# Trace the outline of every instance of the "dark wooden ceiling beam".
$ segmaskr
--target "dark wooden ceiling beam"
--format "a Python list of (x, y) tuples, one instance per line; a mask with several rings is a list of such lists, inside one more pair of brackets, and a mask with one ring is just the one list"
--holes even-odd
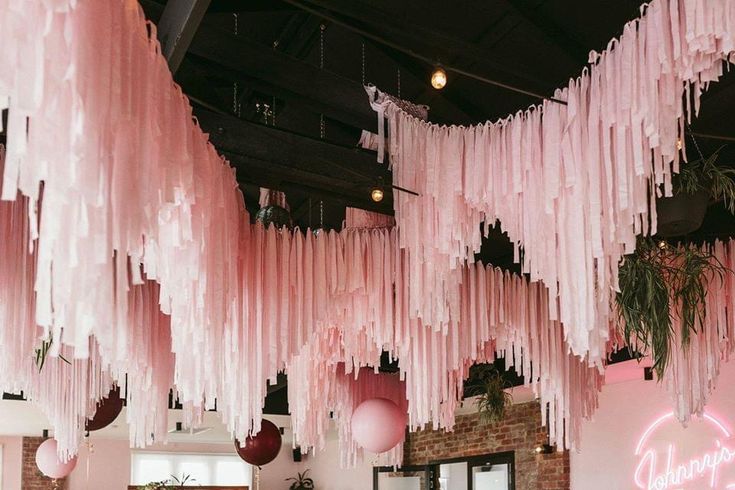
[[(375, 129), (377, 125), (377, 117), (369, 104), (367, 96), (361, 84), (317, 67), (281, 52), (251, 41), (242, 36), (237, 36), (205, 20), (189, 47), (190, 53), (248, 77), (281, 89), (283, 94), (293, 100), (307, 100), (319, 108), (318, 112), (326, 116), (362, 129)], [(154, 22), (161, 5), (151, 0), (140, 0), (147, 14)]]
[(369, 197), (369, 189), (380, 177), (388, 186), (392, 180), (391, 175), (386, 166), (377, 163), (374, 153), (333, 144), (271, 127), (240, 120), (235, 117), (196, 107), (195, 114), (202, 129), (209, 134), (210, 140), (217, 150), (226, 157), (237, 170), (238, 180), (278, 190), (302, 192), (329, 201), (364, 209), (386, 213), (392, 213), (392, 195), (388, 191), (382, 203), (374, 203)]
[(327, 10), (335, 14), (348, 18), (353, 22), (363, 23), (371, 26), (370, 30), (378, 31), (387, 34), (391, 40), (412, 49), (423, 48), (421, 55), (447, 59), (452, 56), (459, 54), (466, 58), (470, 58), (491, 69), (496, 76), (527, 89), (542, 92), (545, 84), (531, 77), (526, 73), (511, 66), (493, 61), (491, 50), (486, 47), (454, 37), (435, 28), (397, 19), (387, 13), (383, 12), (364, 2), (357, 0), (298, 0), (310, 6)]
[(275, 12), (287, 10), (295, 10), (292, 6), (283, 3), (277, 0), (212, 0), (212, 4), (210, 8), (210, 12), (222, 13), (257, 12)]
[(184, 57), (195, 34), (209, 6), (211, 0), (168, 0), (157, 26), (158, 38), (162, 47), (162, 51), (168, 62), (171, 72), (175, 73)]

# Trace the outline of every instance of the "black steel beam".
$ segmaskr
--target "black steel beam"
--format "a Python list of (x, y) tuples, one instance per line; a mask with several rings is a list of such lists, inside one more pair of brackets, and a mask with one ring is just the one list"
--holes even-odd
[(209, 134), (210, 140), (220, 153), (226, 157), (237, 170), (238, 180), (278, 190), (302, 192), (329, 201), (388, 214), (392, 213), (392, 196), (388, 191), (382, 203), (375, 203), (370, 198), (370, 188), (380, 177), (388, 186), (393, 179), (385, 165), (378, 164), (374, 153), (329, 143), (272, 127), (239, 120), (235, 117), (196, 107), (195, 114), (202, 129)]
[[(308, 104), (326, 116), (358, 128), (374, 130), (377, 126), (377, 117), (369, 104), (367, 96), (361, 84), (317, 67), (291, 56), (236, 35), (204, 20), (189, 47), (189, 52), (198, 57), (203, 58), (234, 72), (241, 74), (243, 78), (249, 78), (280, 89), (278, 96)], [(140, 0), (149, 18), (155, 21), (161, 8), (154, 0)]]
[(161, 44), (163, 53), (167, 60), (172, 73), (176, 72), (209, 6), (211, 0), (168, 0), (157, 26), (158, 38)]
[(354, 22), (371, 25), (371, 29), (387, 34), (391, 40), (410, 48), (425, 47), (424, 52), (418, 54), (433, 54), (443, 56), (443, 61), (458, 54), (476, 61), (491, 69), (494, 75), (502, 77), (506, 81), (542, 93), (545, 85), (542, 81), (533, 78), (515, 67), (499, 63), (492, 60), (492, 51), (485, 47), (455, 37), (433, 27), (429, 27), (392, 16), (363, 1), (355, 0), (302, 0), (307, 4), (330, 11), (344, 17), (350, 18)]

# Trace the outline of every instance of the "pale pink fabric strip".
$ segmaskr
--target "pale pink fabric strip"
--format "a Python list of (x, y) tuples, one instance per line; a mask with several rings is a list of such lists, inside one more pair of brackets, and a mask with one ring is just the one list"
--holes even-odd
[[(294, 378), (290, 389), (305, 397), (294, 415), (295, 439), (318, 448), (327, 428), (323, 418), (328, 408), (338, 411), (344, 463), (352, 464), (360, 454), (349, 439), (349, 410), (365, 397), (383, 394), (406, 404), (411, 427), (451, 428), (469, 366), (504, 352), (551, 410), (541, 413), (559, 447), (575, 447), (581, 419), (594, 411), (601, 382), (600, 361), (605, 353), (618, 258), (634, 246), (635, 233), (646, 231), (650, 182), (668, 184), (683, 111), (677, 98), (690, 81), (695, 109), (702, 89), (722, 72), (719, 64), (732, 47), (733, 4), (704, 1), (654, 3), (628, 36), (602, 54), (596, 66), (556, 94), (570, 101), (567, 107), (549, 104), (474, 129), (437, 127), (409, 117), (388, 97), (385, 109), (390, 134), (386, 143), (396, 182), (422, 195), (395, 194), (398, 229), (359, 229), (323, 233), (277, 231), (250, 224), (232, 168), (216, 152), (193, 119), (190, 104), (172, 80), (154, 33), (135, 0), (0, 1), (0, 64), (14, 68), (0, 72), (0, 106), (9, 108), (7, 153), (4, 158), (0, 225), (5, 233), (0, 256), (0, 389), (26, 392), (48, 415), (65, 458), (77, 452), (83, 421), (116, 381), (127, 390), (131, 444), (145, 445), (165, 438), (168, 391), (173, 387), (190, 425), (200, 423), (203, 410), (216, 406), (232, 434), (240, 439), (259, 430), (267, 384), (283, 369)], [(480, 246), (479, 222), (492, 223), (497, 217), (522, 250), (522, 266), (535, 282), (467, 261)], [(707, 370), (692, 383), (680, 376), (676, 391), (711, 385), (717, 370), (712, 357), (729, 355), (715, 340), (715, 327), (732, 333), (732, 315), (721, 308), (733, 299), (727, 294), (713, 301), (713, 326), (697, 352)], [(383, 349), (401, 360), (398, 379), (358, 375), (364, 367), (378, 365)], [(32, 360), (33, 348), (50, 335), (55, 339), (50, 357), (40, 375)], [(681, 405), (680, 414), (696, 412), (706, 396)], [(636, 82), (628, 87), (619, 71), (634, 72)], [(670, 17), (671, 31), (660, 25)], [(720, 20), (692, 23), (692, 18)]]
[(683, 140), (684, 120), (698, 111), (700, 95), (707, 85), (721, 76), (724, 65), (735, 56), (735, 2), (700, 0), (654, 0), (645, 6), (642, 16), (626, 25), (620, 38), (612, 40), (603, 52), (590, 54), (593, 64), (553, 95), (568, 102), (566, 106), (548, 101), (497, 122), (470, 127), (440, 126), (420, 121), (374, 88), (369, 89), (371, 103), (386, 118), (390, 137), (387, 147), (395, 184), (417, 191), (420, 197), (397, 193), (394, 200), (401, 249), (407, 250), (411, 271), (410, 316), (444, 330), (456, 308), (454, 271), (472, 259), (480, 246), (480, 224), (492, 225), (497, 219), (517, 247), (516, 258), (533, 280), (542, 280), (558, 303), (551, 302), (549, 315), (564, 322), (564, 335), (574, 352), (600, 365), (605, 357), (611, 297), (617, 288), (617, 267), (621, 256), (634, 250), (636, 235), (656, 232), (655, 197), (671, 194), (671, 173), (679, 168), (678, 140)]

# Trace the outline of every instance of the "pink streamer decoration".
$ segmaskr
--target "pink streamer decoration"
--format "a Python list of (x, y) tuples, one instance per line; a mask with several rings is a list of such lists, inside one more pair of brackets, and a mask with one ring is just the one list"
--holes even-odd
[(387, 119), (390, 134), (388, 149), (395, 184), (418, 192), (420, 197), (397, 193), (394, 200), (400, 247), (408, 252), (411, 275), (410, 316), (443, 330), (456, 314), (456, 273), (481, 247), (480, 223), (490, 226), (498, 220), (516, 245), (516, 259), (533, 281), (543, 281), (553, 298), (549, 315), (564, 322), (565, 336), (573, 352), (601, 365), (606, 351), (611, 296), (618, 288), (617, 268), (622, 255), (634, 251), (636, 234), (656, 233), (655, 199), (663, 186), (663, 195), (671, 196), (671, 173), (678, 170), (677, 140), (682, 138), (685, 119), (698, 112), (700, 95), (710, 82), (718, 80), (727, 61), (735, 61), (735, 3), (717, 0), (655, 0), (644, 6), (645, 14), (626, 25), (620, 38), (612, 40), (604, 51), (591, 57), (595, 63), (553, 96), (567, 101), (567, 106), (548, 101), (496, 122), (471, 127), (439, 126), (419, 120), (374, 88), (368, 88), (373, 108)]
[[(131, 445), (140, 446), (165, 440), (168, 392), (172, 388), (183, 405), (186, 425), (198, 425), (205, 409), (217, 407), (233, 436), (241, 440), (260, 429), (264, 396), (280, 370), (288, 372), (295, 441), (307, 448), (323, 447), (330, 410), (336, 414), (344, 465), (354, 464), (361, 456), (350, 437), (350, 412), (365, 398), (380, 396), (394, 400), (409, 413), (409, 426), (451, 429), (470, 364), (505, 355), (541, 398), (543, 422), (549, 426), (552, 443), (575, 448), (580, 421), (596, 408), (618, 258), (631, 247), (647, 216), (650, 182), (667, 184), (683, 113), (679, 100), (685, 81), (693, 84), (695, 106), (703, 86), (720, 75), (723, 56), (732, 50), (733, 6), (721, 1), (654, 2), (588, 73), (557, 94), (571, 102), (567, 108), (546, 105), (500, 122), (467, 129), (435, 127), (407, 117), (393, 99), (375, 100), (390, 120), (390, 152), (397, 184), (420, 191), (421, 197), (397, 196), (398, 229), (347, 229), (341, 232), (287, 232), (250, 224), (233, 170), (216, 152), (193, 119), (189, 103), (172, 80), (154, 33), (135, 1), (56, 0), (0, 2), (0, 64), (14, 68), (0, 73), (0, 107), (9, 108), (8, 147), (4, 158), (0, 226), (8, 238), (0, 247), (0, 388), (24, 392), (50, 416), (63, 461), (76, 454), (86, 419), (115, 382), (127, 392)], [(514, 240), (524, 245), (523, 265), (535, 282), (466, 260), (479, 248), (478, 223), (500, 218)], [(711, 386), (717, 371), (712, 356), (726, 356), (711, 330), (698, 353), (707, 366), (705, 386)], [(50, 357), (40, 374), (31, 359), (34, 347), (50, 334), (55, 342)], [(371, 374), (384, 350), (400, 360), (399, 375)], [(680, 411), (696, 411), (706, 389)], [(652, 148), (657, 159), (652, 163), (642, 157)], [(717, 306), (733, 301), (729, 295), (718, 297)], [(400, 463), (399, 447), (387, 459)], [(461, 166), (444, 164), (460, 156)], [(712, 307), (721, 321), (722, 306)]]

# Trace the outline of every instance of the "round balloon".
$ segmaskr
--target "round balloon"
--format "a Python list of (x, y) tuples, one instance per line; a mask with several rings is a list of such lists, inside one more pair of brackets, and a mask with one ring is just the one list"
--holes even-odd
[(59, 460), (57, 452), (57, 442), (53, 439), (48, 439), (39, 445), (36, 452), (36, 464), (40, 471), (46, 476), (53, 479), (59, 479), (68, 476), (74, 469), (77, 463), (76, 456), (65, 463)]
[(120, 413), (123, 407), (123, 401), (119, 394), (119, 386), (109, 392), (109, 394), (98, 403), (96, 412), (93, 417), (86, 422), (86, 431), (96, 431), (108, 426), (115, 420)]
[(373, 398), (364, 401), (355, 409), (352, 415), (351, 425), (353, 438), (359, 446), (373, 453), (382, 453), (391, 449), (403, 440), (408, 416), (393, 401), (383, 398)]
[(245, 461), (251, 464), (259, 467), (267, 464), (274, 460), (280, 451), (281, 445), (281, 434), (279, 429), (271, 422), (267, 420), (262, 420), (261, 429), (256, 435), (247, 437), (245, 445), (241, 448), (239, 441), (235, 439), (235, 446), (239, 456)]

